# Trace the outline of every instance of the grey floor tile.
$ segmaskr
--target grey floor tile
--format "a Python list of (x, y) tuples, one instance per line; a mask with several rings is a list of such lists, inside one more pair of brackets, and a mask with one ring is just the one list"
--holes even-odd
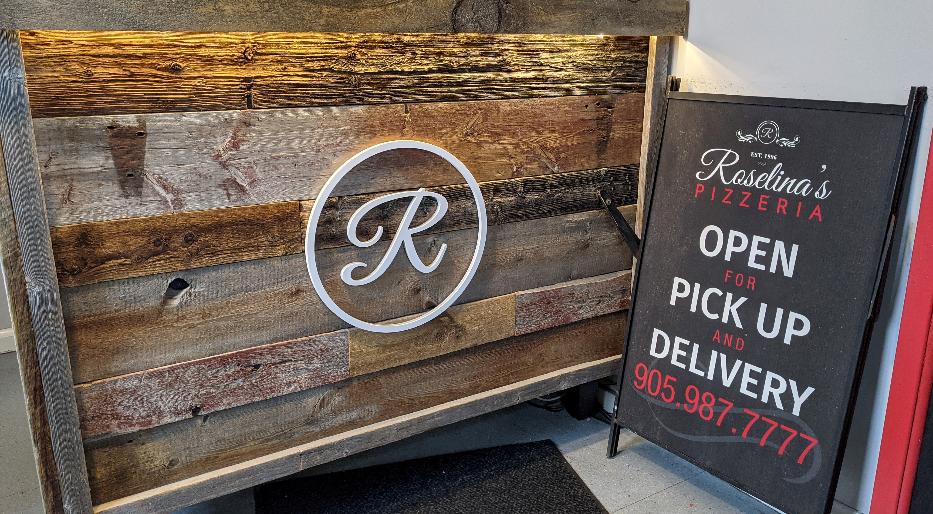
[(778, 512), (705, 472), (700, 472), (692, 477), (634, 503), (615, 511), (620, 514), (699, 514), (703, 513), (724, 514), (774, 514)]
[(862, 514), (853, 508), (838, 501), (835, 501), (831, 510), (831, 514)]
[(565, 453), (584, 446), (588, 446), (592, 442), (598, 440), (605, 441), (609, 430), (608, 425), (591, 418), (584, 420), (576, 420), (565, 412), (553, 412), (523, 404), (515, 408), (513, 412), (514, 424), (534, 436), (536, 440), (551, 439)]
[(604, 506), (611, 512), (649, 497), (701, 473), (699, 469), (627, 431), (620, 436), (620, 453), (612, 459), (606, 459), (606, 437), (587, 446), (565, 453), (565, 457)]

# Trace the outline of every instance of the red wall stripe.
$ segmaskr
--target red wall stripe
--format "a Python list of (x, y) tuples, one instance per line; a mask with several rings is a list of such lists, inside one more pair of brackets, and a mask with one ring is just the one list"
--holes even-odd
[(904, 514), (908, 512), (933, 378), (933, 334), (931, 324), (933, 320), (933, 159), (928, 158), (927, 167), (902, 316), (875, 480), (870, 514)]

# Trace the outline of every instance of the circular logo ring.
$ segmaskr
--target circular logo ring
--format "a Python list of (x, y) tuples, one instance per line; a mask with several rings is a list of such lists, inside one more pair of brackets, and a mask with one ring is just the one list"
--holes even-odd
[(759, 124), (756, 130), (756, 135), (759, 141), (763, 144), (769, 144), (773, 143), (778, 139), (780, 128), (776, 122), (767, 119)]
[[(389, 333), (400, 332), (420, 326), (438, 317), (460, 297), (477, 271), (484, 249), (487, 231), (487, 220), (485, 203), (479, 185), (467, 167), (458, 159), (449, 152), (435, 145), (415, 140), (396, 140), (375, 145), (360, 152), (341, 165), (325, 184), (314, 203), (306, 232), (305, 247), (306, 261), (312, 284), (320, 298), (329, 309), (350, 325), (372, 332), (381, 333)], [(318, 273), (315, 253), (316, 233), (318, 223), (326, 202), (338, 184), (351, 170), (364, 161), (378, 154), (397, 149), (418, 149), (437, 155), (453, 166), (465, 180), (470, 189), (477, 207), (478, 229), (477, 241), (470, 264), (465, 274), (455, 288), (445, 299), (432, 309), (412, 319), (397, 323), (371, 323), (356, 318), (337, 305), (326, 290)]]

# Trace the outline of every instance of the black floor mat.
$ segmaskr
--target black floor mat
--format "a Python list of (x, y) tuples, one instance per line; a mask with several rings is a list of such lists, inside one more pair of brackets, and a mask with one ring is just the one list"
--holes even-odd
[(607, 513), (550, 440), (439, 456), (330, 474), (276, 482), (256, 487), (255, 494), (256, 514), (315, 513), (407, 513), (470, 513)]

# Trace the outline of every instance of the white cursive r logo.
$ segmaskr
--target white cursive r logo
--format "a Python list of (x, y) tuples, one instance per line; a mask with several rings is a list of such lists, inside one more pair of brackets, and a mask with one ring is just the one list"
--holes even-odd
[[(447, 243), (443, 244), (431, 264), (425, 264), (418, 254), (412, 238), (416, 234), (430, 228), (439, 222), (448, 211), (448, 201), (441, 195), (422, 188), (415, 192), (400, 192), (385, 195), (365, 203), (351, 216), (347, 228), (347, 236), (350, 242), (361, 248), (370, 247), (380, 240), (384, 231), (383, 225), (378, 227), (375, 235), (367, 241), (361, 241), (357, 235), (358, 224), (367, 213), (382, 204), (407, 197), (413, 198), (404, 215), (388, 250), (375, 269), (368, 275), (360, 279), (351, 278), (353, 270), (368, 266), (362, 262), (354, 262), (346, 265), (341, 272), (341, 278), (347, 285), (356, 286), (368, 284), (382, 276), (394, 260), (404, 242), (407, 257), (414, 268), (425, 274), (433, 272), (440, 265), (447, 248)], [(432, 197), (437, 203), (437, 208), (430, 218), (416, 227), (410, 227), (424, 197)]]
[[(484, 200), (478, 184), (466, 166), (458, 159), (447, 151), (429, 143), (409, 140), (399, 140), (375, 145), (357, 154), (338, 168), (325, 184), (314, 204), (306, 232), (305, 253), (309, 274), (316, 292), (329, 309), (350, 325), (372, 332), (385, 333), (401, 332), (425, 324), (440, 315), (460, 297), (476, 273), (484, 249), (487, 230), (487, 220)], [(325, 288), (317, 270), (315, 250), (317, 226), (326, 202), (340, 181), (355, 167), (372, 156), (395, 149), (416, 149), (433, 153), (450, 163), (463, 177), (471, 192), (477, 209), (477, 238), (471, 261), (465, 273), (452, 292), (434, 308), (404, 322), (392, 323), (373, 323), (361, 320), (349, 314), (335, 303)], [(425, 274), (435, 271), (440, 265), (447, 251), (447, 243), (443, 244), (430, 264), (426, 264), (418, 254), (413, 239), (415, 235), (436, 225), (446, 214), (449, 206), (447, 200), (442, 195), (422, 189), (415, 191), (391, 193), (366, 202), (350, 218), (347, 228), (347, 235), (350, 242), (359, 248), (368, 248), (380, 241), (384, 233), (384, 227), (379, 226), (374, 236), (364, 242), (357, 234), (360, 221), (375, 208), (385, 203), (410, 197), (411, 199), (388, 249), (376, 267), (369, 273), (361, 278), (352, 278), (353, 271), (368, 267), (364, 262), (352, 262), (342, 267), (340, 275), (342, 281), (351, 286), (362, 286), (373, 282), (383, 275), (395, 259), (403, 244), (408, 258), (414, 268)], [(411, 226), (424, 198), (432, 198), (438, 206), (427, 220), (416, 226)]]

